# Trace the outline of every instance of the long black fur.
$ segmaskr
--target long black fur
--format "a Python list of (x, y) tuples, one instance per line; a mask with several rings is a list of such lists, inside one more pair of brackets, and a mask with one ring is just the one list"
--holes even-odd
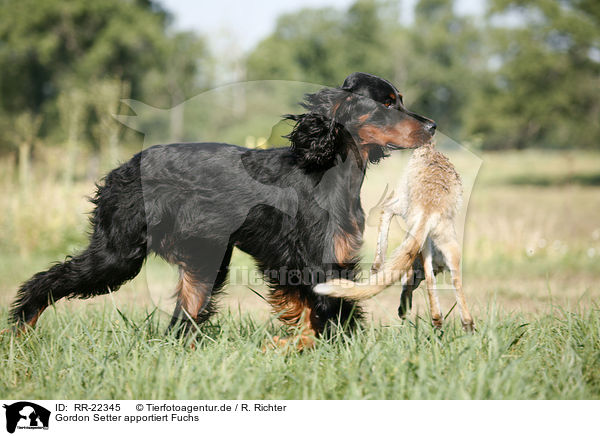
[[(358, 256), (353, 251), (344, 259), (336, 259), (335, 238), (346, 238), (360, 244), (365, 221), (359, 194), (368, 160), (376, 162), (391, 149), (419, 146), (430, 138), (435, 128), (434, 122), (406, 110), (396, 89), (388, 81), (363, 73), (353, 73), (340, 88), (328, 89), (306, 96), (304, 114), (286, 116), (296, 124), (289, 137), (291, 145), (288, 149), (252, 150), (228, 144), (198, 143), (160, 145), (148, 148), (108, 174), (96, 192), (91, 222), (93, 230), (88, 248), (79, 254), (36, 274), (19, 289), (10, 313), (10, 321), (16, 325), (33, 324), (46, 306), (62, 298), (87, 298), (113, 291), (138, 274), (148, 253), (154, 253), (177, 265), (208, 293), (208, 301), (199, 314), (192, 314), (193, 322), (203, 322), (214, 310), (214, 297), (224, 285), (233, 246), (253, 255), (274, 290), (302, 302), (312, 309), (313, 322), (321, 332), (332, 324), (355, 324), (362, 312), (351, 302), (314, 294), (311, 287), (333, 275), (352, 278), (357, 269)], [(383, 131), (407, 121), (412, 123), (411, 143), (363, 143), (359, 129), (366, 125)], [(178, 301), (171, 325), (190, 322)]]

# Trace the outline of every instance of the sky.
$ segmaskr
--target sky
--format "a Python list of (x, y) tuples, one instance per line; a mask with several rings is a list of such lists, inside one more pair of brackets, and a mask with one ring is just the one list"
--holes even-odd
[[(277, 17), (283, 13), (292, 12), (305, 7), (331, 7), (343, 9), (348, 8), (355, 0), (258, 0), (252, 1), (230, 0), (159, 0), (162, 5), (174, 15), (174, 25), (177, 30), (193, 30), (200, 34), (208, 36), (211, 43), (219, 45), (225, 44), (228, 49), (244, 52), (248, 52), (262, 39), (270, 34), (275, 28)], [(456, 7), (457, 13), (472, 14), (480, 14), (483, 10), (484, 0), (458, 0)], [(403, 20), (410, 21), (416, 0), (404, 0), (403, 5)]]
[(234, 39), (240, 49), (246, 52), (252, 48), (262, 39), (270, 34), (275, 27), (277, 17), (283, 13), (290, 12), (306, 7), (319, 7), (328, 6), (340, 8), (345, 8), (352, 4), (352, 0), (258, 0), (254, 1), (232, 0), (159, 0), (162, 5), (174, 15), (176, 29), (183, 30), (194, 30), (201, 34), (207, 35), (214, 41), (220, 39)]

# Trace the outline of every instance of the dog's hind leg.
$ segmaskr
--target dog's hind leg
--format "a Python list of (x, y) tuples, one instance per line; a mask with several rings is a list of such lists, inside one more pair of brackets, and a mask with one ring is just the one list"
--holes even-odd
[(350, 330), (358, 327), (363, 317), (363, 312), (358, 303), (342, 299), (320, 296), (316, 298), (298, 288), (278, 287), (271, 292), (269, 300), (274, 312), (285, 325), (295, 328), (293, 336), (287, 338), (273, 337), (273, 345), (280, 347), (293, 343), (298, 350), (313, 347), (315, 337), (328, 337), (339, 329)]
[(272, 305), (273, 311), (286, 326), (293, 327), (297, 329), (294, 336), (287, 338), (282, 338), (278, 336), (273, 336), (273, 344), (278, 347), (283, 347), (290, 343), (294, 343), (298, 350), (314, 346), (314, 338), (322, 331), (322, 326), (314, 309), (314, 302), (310, 301), (297, 289), (278, 288), (271, 291), (269, 302)]
[(441, 328), (443, 320), (438, 295), (437, 296), (435, 273), (433, 269), (433, 253), (431, 240), (428, 236), (426, 240), (421, 253), (422, 257), (425, 279), (428, 293), (432, 323), (437, 328)]
[[(228, 246), (223, 256), (219, 256), (212, 252), (212, 256), (208, 256), (208, 252), (193, 260), (193, 262), (180, 263), (180, 279), (176, 288), (176, 306), (167, 331), (175, 331), (178, 336), (193, 332), (195, 326), (204, 322), (216, 311), (214, 297), (222, 288), (226, 280), (229, 269), (229, 264), (232, 253), (232, 246)], [(220, 265), (214, 262), (216, 258), (222, 258)]]
[(210, 310), (206, 310), (211, 301), (212, 291), (212, 284), (206, 282), (202, 277), (184, 269), (184, 267), (180, 267), (180, 278), (176, 288), (176, 305), (168, 330), (176, 330), (178, 335), (185, 334), (192, 330), (194, 324), (199, 324), (209, 317)]

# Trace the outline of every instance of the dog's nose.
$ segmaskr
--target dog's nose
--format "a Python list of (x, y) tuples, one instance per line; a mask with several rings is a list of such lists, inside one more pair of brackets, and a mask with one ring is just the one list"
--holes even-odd
[(431, 121), (427, 124), (426, 128), (427, 132), (432, 136), (433, 136), (436, 130), (437, 124), (433, 121)]

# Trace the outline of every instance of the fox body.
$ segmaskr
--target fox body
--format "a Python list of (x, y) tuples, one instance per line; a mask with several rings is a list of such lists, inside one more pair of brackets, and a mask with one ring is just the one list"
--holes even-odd
[[(444, 271), (450, 271), (463, 326), (466, 330), (473, 330), (473, 321), (466, 304), (460, 273), (461, 249), (455, 232), (455, 220), (462, 201), (462, 183), (459, 175), (449, 159), (430, 143), (414, 150), (405, 173), (396, 189), (385, 200), (381, 211), (377, 249), (371, 275), (366, 282), (361, 283), (337, 279), (316, 286), (314, 291), (320, 294), (362, 300), (372, 297), (396, 282), (401, 281), (403, 286), (399, 315), (404, 318), (412, 304), (412, 293), (424, 278), (426, 282), (433, 324), (440, 328), (443, 320), (436, 290), (435, 275)], [(385, 256), (391, 219), (397, 215), (402, 215), (409, 229), (403, 242), (386, 262)]]

